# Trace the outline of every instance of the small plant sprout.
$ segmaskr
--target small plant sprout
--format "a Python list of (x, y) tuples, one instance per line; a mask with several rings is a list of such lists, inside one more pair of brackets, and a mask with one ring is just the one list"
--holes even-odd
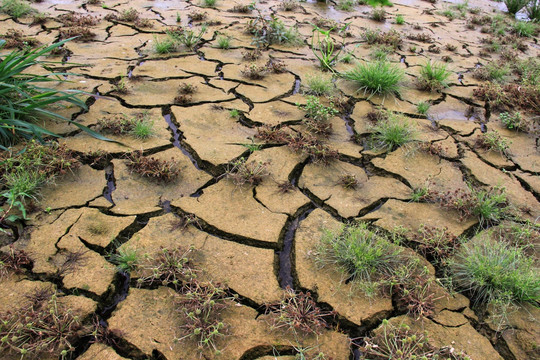
[(383, 7), (377, 7), (373, 9), (371, 15), (371, 19), (378, 22), (384, 22), (386, 19), (387, 14)]
[(341, 46), (336, 52), (336, 47), (332, 38), (330, 34), (334, 27), (328, 30), (324, 30), (316, 26), (315, 25), (312, 32), (311, 45), (311, 49), (316, 58), (319, 60), (319, 65), (323, 71), (333, 71), (333, 66), (339, 57), (342, 50)]
[(419, 114), (426, 115), (429, 110), (429, 109), (431, 106), (432, 105), (428, 102), (422, 101), (424, 102), (420, 102), (416, 105), (416, 109)]
[(218, 48), (226, 50), (230, 48), (230, 46), (231, 38), (227, 36), (220, 36), (217, 41), (217, 46)]
[(235, 161), (230, 164), (228, 169), (226, 173), (226, 177), (232, 181), (236, 186), (240, 186), (248, 184), (254, 186), (259, 185), (269, 174), (265, 163), (252, 161), (253, 162), (247, 163), (245, 158), (241, 158)]
[(512, 114), (512, 115), (507, 112), (504, 112), (499, 115), (499, 119), (500, 119), (502, 123), (507, 129), (514, 130), (526, 131), (527, 129), (526, 122), (520, 112), (516, 112)]
[(241, 114), (241, 112), (239, 110), (235, 109), (231, 109), (229, 112), (229, 116), (233, 118), (239, 118)]
[(414, 202), (420, 202), (424, 200), (428, 197), (429, 193), (429, 188), (426, 186), (422, 186), (424, 187), (420, 187), (413, 189), (413, 191), (411, 195), (411, 201)]
[(348, 189), (355, 190), (359, 186), (359, 182), (355, 175), (347, 174), (339, 177), (339, 183), (343, 188)]
[(401, 84), (404, 78), (404, 72), (396, 65), (386, 62), (373, 62), (369, 63), (359, 63), (352, 69), (343, 74), (344, 78), (353, 82), (357, 85), (359, 91), (363, 91), (364, 94), (369, 93), (369, 97), (376, 95), (381, 95), (383, 96), (397, 94), (400, 92)]
[(346, 53), (338, 60), (341, 62), (347, 64), (352, 63), (353, 59), (353, 55), (350, 53)]
[(403, 15), (401, 14), (397, 14), (399, 15), (396, 15), (395, 21), (397, 25), (401, 25), (405, 24), (405, 20)]
[(334, 91), (334, 85), (330, 76), (326, 76), (322, 74), (318, 73), (316, 74), (312, 74), (306, 76), (305, 86), (303, 90), (305, 94), (319, 96), (327, 96), (331, 95)]
[(163, 286), (171, 285), (178, 290), (195, 279), (198, 272), (193, 263), (193, 256), (194, 248), (191, 247), (187, 249), (181, 248), (171, 249), (161, 248), (159, 252), (154, 256), (149, 257), (143, 262), (137, 265), (137, 274), (139, 275), (137, 282), (137, 286), (151, 286), (154, 284), (165, 285)]
[(509, 141), (501, 136), (499, 132), (495, 130), (492, 130), (477, 136), (475, 143), (475, 146), (489, 151), (496, 151), (505, 156), (509, 156)]
[(429, 61), (421, 67), (420, 72), (420, 76), (417, 80), (417, 84), (419, 88), (423, 90), (434, 91), (438, 91), (443, 89), (449, 86), (448, 79), (452, 74), (447, 68), (445, 64), (431, 63), (433, 62)]
[(177, 24), (181, 23), (181, 16), (179, 12), (177, 12), (176, 15), (176, 23), (179, 23)]
[(309, 95), (306, 99), (306, 104), (304, 105), (297, 103), (296, 105), (301, 109), (306, 112), (306, 116), (311, 119), (318, 122), (326, 122), (332, 117), (338, 114), (338, 111), (334, 108), (332, 102), (327, 106), (323, 105), (317, 97)]

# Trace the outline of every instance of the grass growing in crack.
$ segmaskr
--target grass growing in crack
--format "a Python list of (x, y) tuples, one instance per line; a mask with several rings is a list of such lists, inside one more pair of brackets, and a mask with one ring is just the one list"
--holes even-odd
[(126, 155), (126, 165), (130, 171), (138, 174), (143, 177), (154, 179), (161, 182), (172, 182), (179, 176), (180, 172), (177, 161), (172, 158), (169, 160), (161, 160), (156, 158), (143, 156), (142, 151), (136, 151)]
[(182, 314), (184, 318), (184, 322), (181, 326), (183, 336), (175, 340), (180, 341), (188, 338), (196, 340), (199, 352), (208, 349), (219, 355), (221, 352), (216, 345), (219, 339), (225, 336), (227, 331), (227, 327), (225, 323), (221, 321), (221, 312), (228, 307), (234, 298), (228, 295), (224, 286), (212, 282), (204, 283), (193, 281), (182, 290), (182, 293), (175, 296), (175, 302), (179, 310)]
[(41, 358), (53, 354), (62, 359), (68, 358), (69, 354), (74, 350), (73, 343), (83, 328), (80, 319), (72, 313), (72, 311), (63, 307), (59, 304), (57, 295), (46, 291), (37, 292), (29, 296), (29, 303), (16, 311), (10, 310), (0, 314), (0, 351), (19, 355), (21, 359), (27, 357)]
[(420, 72), (420, 76), (417, 80), (417, 84), (419, 88), (423, 90), (434, 91), (439, 91), (449, 86), (448, 79), (452, 73), (448, 70), (446, 65), (429, 61), (421, 67)]
[(175, 51), (176, 47), (174, 40), (169, 37), (167, 37), (161, 40), (159, 39), (155, 36), (154, 39), (154, 48), (157, 54), (167, 54), (171, 52)]
[(391, 243), (386, 237), (375, 231), (370, 230), (364, 222), (360, 224), (344, 227), (338, 231), (324, 230), (320, 243), (316, 250), (316, 262), (320, 267), (336, 266), (344, 273), (346, 277), (360, 284), (380, 286), (377, 282), (384, 278), (388, 278), (392, 276), (403, 261), (402, 249)]
[(405, 118), (396, 114), (389, 112), (387, 118), (377, 122), (371, 129), (372, 133), (371, 138), (371, 143), (374, 148), (386, 151), (392, 151), (399, 147), (415, 140), (416, 134), (415, 126)]
[(306, 105), (298, 104), (296, 105), (302, 110), (306, 112), (306, 116), (311, 119), (318, 122), (326, 122), (332, 117), (338, 114), (338, 111), (334, 108), (332, 103), (328, 106), (323, 105), (317, 97), (313, 96), (308, 96), (306, 99)]
[(132, 117), (127, 117), (125, 114), (111, 115), (107, 117), (100, 118), (98, 121), (98, 125), (103, 132), (115, 135), (131, 135), (136, 138), (141, 139), (146, 139), (153, 135), (154, 132), (153, 127), (153, 122), (149, 117), (147, 112), (141, 112)]
[(424, 102), (420, 102), (416, 105), (416, 109), (419, 114), (426, 115), (428, 111), (431, 106), (432, 105), (428, 102), (422, 101)]
[(389, 46), (385, 45), (381, 45), (374, 47), (372, 51), (370, 53), (370, 57), (375, 60), (378, 61), (386, 61), (388, 60), (388, 56), (393, 52), (393, 48)]
[(28, 256), (23, 250), (17, 250), (10, 246), (7, 250), (7, 252), (0, 252), (0, 280), (4, 278), (11, 273), (18, 274), (24, 273), (24, 269), (32, 265), (32, 260)]
[(521, 303), (525, 302), (536, 303), (540, 300), (540, 273), (534, 258), (526, 254), (526, 247), (499, 241), (484, 241), (480, 242), (471, 242), (464, 245), (449, 262), (448, 273), (452, 284), (463, 291), (469, 293), (476, 304), (486, 304), (498, 300), (507, 301), (511, 303)]
[(274, 15), (271, 15), (269, 19), (262, 15), (260, 11), (256, 9), (259, 15), (256, 18), (249, 21), (246, 27), (247, 32), (253, 35), (253, 39), (252, 43), (258, 47), (266, 47), (270, 45), (277, 44), (292, 45), (290, 46), (300, 45), (302, 42), (301, 36), (296, 27), (288, 27)]
[(450, 232), (447, 227), (440, 228), (426, 225), (421, 225), (417, 231), (411, 235), (411, 240), (416, 243), (419, 253), (428, 259), (432, 259), (441, 264), (445, 264), (447, 260), (460, 245), (460, 239)]
[(180, 29), (173, 31), (166, 31), (167, 35), (172, 39), (173, 43), (178, 44), (176, 43), (182, 44), (190, 50), (193, 50), (201, 41), (203, 36), (207, 30), (207, 26), (203, 25), (197, 33), (193, 30), (188, 30), (180, 28)]
[(344, 78), (353, 82), (357, 85), (359, 91), (363, 91), (364, 94), (369, 93), (371, 98), (374, 95), (380, 95), (384, 96), (388, 95), (397, 94), (400, 92), (401, 84), (404, 78), (404, 72), (396, 65), (386, 62), (372, 62), (370, 63), (359, 63), (352, 69), (343, 74)]
[(397, 25), (401, 25), (405, 24), (405, 20), (403, 15), (401, 14), (397, 14), (395, 20), (395, 21)]
[(252, 161), (248, 164), (245, 158), (240, 158), (239, 160), (232, 162), (226, 172), (225, 176), (233, 182), (236, 186), (240, 186), (248, 184), (254, 186), (259, 185), (269, 174), (265, 163)]
[(137, 282), (137, 286), (152, 286), (155, 284), (165, 286), (173, 286), (177, 291), (186, 284), (190, 282), (197, 277), (198, 272), (193, 263), (193, 256), (194, 248), (185, 249), (180, 247), (172, 250), (165, 248), (161, 248), (157, 255), (148, 258), (143, 262), (137, 265), (137, 273), (138, 277)]
[(373, 336), (364, 338), (364, 345), (360, 347), (361, 353), (360, 360), (364, 360), (413, 359), (436, 359), (461, 360), (471, 360), (468, 356), (456, 352), (452, 346), (445, 346), (437, 349), (430, 344), (426, 333), (413, 332), (408, 325), (402, 324), (396, 326), (384, 319), (380, 328), (376, 330)]
[(442, 207), (455, 210), (459, 213), (461, 220), (474, 216), (477, 217), (482, 226), (488, 226), (496, 224), (511, 216), (512, 208), (508, 202), (505, 187), (491, 187), (487, 189), (480, 189), (469, 186), (468, 190), (460, 188), (453, 191), (449, 191), (442, 193), (430, 190), (428, 198), (439, 203)]
[(481, 67), (476, 68), (473, 73), (473, 77), (480, 80), (502, 82), (509, 73), (510, 69), (506, 64), (502, 64), (491, 62), (486, 65)]
[(490, 151), (495, 151), (499, 152), (502, 156), (509, 156), (509, 141), (502, 137), (496, 130), (492, 130), (485, 133), (478, 135), (475, 141), (475, 147), (476, 147)]
[(326, 76), (322, 74), (318, 73), (316, 74), (312, 74), (306, 76), (305, 86), (303, 90), (304, 94), (319, 96), (327, 96), (331, 95), (334, 91), (334, 85), (330, 76)]
[(220, 38), (219, 36), (217, 43), (217, 47), (221, 49), (225, 49), (225, 50), (230, 48), (230, 45), (231, 41), (230, 37), (225, 36), (221, 36)]
[(117, 249), (116, 253), (109, 256), (109, 260), (116, 265), (117, 269), (120, 271), (128, 273), (135, 269), (141, 261), (141, 256), (137, 250), (132, 248), (126, 247), (122, 247)]
[(284, 293), (280, 302), (272, 304), (266, 304), (266, 314), (271, 314), (271, 325), (272, 329), (282, 329), (297, 334), (307, 335), (308, 334), (319, 334), (329, 326), (325, 319), (336, 315), (334, 312), (327, 312), (322, 310), (312, 298), (310, 292), (298, 292), (288, 288)]

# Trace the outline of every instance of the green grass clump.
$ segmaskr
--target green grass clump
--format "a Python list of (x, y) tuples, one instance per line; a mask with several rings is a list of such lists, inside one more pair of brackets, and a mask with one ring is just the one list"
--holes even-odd
[(381, 45), (374, 47), (370, 54), (370, 57), (377, 61), (384, 61), (388, 60), (388, 56), (393, 52), (393, 48), (389, 46), (385, 45)]
[(526, 8), (528, 16), (530, 20), (539, 21), (540, 19), (540, 0), (532, 0)]
[(525, 131), (527, 128), (525, 120), (522, 116), (520, 112), (516, 112), (512, 115), (507, 112), (504, 112), (499, 115), (499, 118), (503, 124), (507, 129), (514, 130), (518, 130)]
[(356, 4), (356, 0), (340, 0), (337, 5), (337, 7), (339, 10), (346, 11), (352, 11), (354, 7)]
[(176, 45), (175, 47), (175, 42), (169, 37), (166, 38), (162, 40), (160, 40), (156, 37), (154, 37), (154, 46), (156, 53), (161, 54), (166, 54), (175, 51)]
[(431, 105), (429, 102), (422, 101), (424, 102), (420, 102), (416, 105), (416, 109), (419, 114), (426, 115)]
[(229, 49), (231, 41), (229, 37), (225, 36), (222, 36), (218, 38), (217, 46), (221, 49)]
[(134, 123), (133, 130), (132, 128), (132, 133), (135, 138), (142, 139), (146, 139), (152, 136), (154, 131), (153, 128), (153, 122), (147, 119), (140, 119)]
[(203, 0), (201, 5), (204, 7), (215, 7), (215, 6), (217, 2), (217, 0)]
[(535, 23), (531, 22), (521, 21), (517, 21), (513, 26), (513, 31), (518, 35), (522, 37), (532, 37), (536, 34), (537, 30), (537, 26)]
[(448, 79), (452, 74), (447, 68), (445, 64), (440, 64), (429, 61), (421, 67), (420, 76), (417, 80), (418, 87), (423, 90), (434, 91), (438, 91), (449, 86)]
[(540, 299), (540, 273), (533, 257), (526, 255), (526, 247), (522, 246), (509, 244), (501, 241), (482, 241), (465, 244), (450, 261), (448, 271), (452, 284), (464, 291), (470, 293), (475, 303), (490, 303), (497, 300), (505, 299), (511, 302), (526, 302), (537, 303)]
[(530, 0), (504, 0), (505, 6), (506, 4), (507, 9), (510, 14), (514, 15), (522, 9), (528, 4)]
[(28, 2), (19, 0), (3, 0), (0, 6), (0, 10), (1, 12), (9, 15), (15, 19), (17, 19), (23, 16), (31, 14), (37, 11), (31, 7)]
[(403, 15), (401, 14), (397, 14), (399, 15), (396, 15), (395, 21), (397, 25), (401, 25), (405, 24), (405, 20)]
[(331, 103), (329, 107), (322, 104), (318, 98), (314, 96), (308, 96), (305, 105), (297, 104), (299, 108), (306, 112), (306, 116), (311, 119), (318, 122), (324, 122), (329, 120), (333, 116), (337, 115), (338, 112)]
[(317, 249), (316, 261), (320, 266), (324, 267), (329, 265), (336, 266), (350, 277), (350, 279), (360, 283), (371, 283), (376, 282), (382, 278), (390, 278), (402, 264), (403, 258), (402, 249), (392, 243), (383, 235), (369, 229), (366, 223), (361, 223), (357, 225), (347, 226), (342, 228), (338, 231), (324, 230), (321, 241)]
[(306, 76), (304, 91), (305, 94), (313, 95), (318, 96), (327, 95), (331, 95), (334, 90), (334, 85), (330, 76), (326, 76), (322, 74), (318, 73), (319, 74), (313, 74)]
[(240, 115), (241, 114), (239, 110), (235, 109), (231, 109), (229, 112), (229, 116), (233, 118), (238, 118)]
[(353, 81), (358, 87), (358, 91), (363, 91), (370, 94), (370, 97), (374, 95), (387, 95), (400, 93), (400, 84), (404, 78), (404, 72), (396, 65), (386, 62), (371, 62), (369, 63), (359, 63), (352, 69), (344, 73), (343, 77), (348, 80)]
[(381, 120), (374, 126), (372, 128), (373, 133), (371, 139), (373, 148), (388, 151), (392, 151), (401, 146), (407, 143), (414, 141), (416, 136), (416, 131), (413, 125), (407, 120), (405, 118), (389, 112), (387, 118)]
[(117, 248), (117, 252), (109, 257), (110, 261), (116, 264), (118, 270), (124, 272), (129, 272), (135, 269), (140, 262), (141, 258), (137, 250), (127, 247), (122, 247), (118, 249)]

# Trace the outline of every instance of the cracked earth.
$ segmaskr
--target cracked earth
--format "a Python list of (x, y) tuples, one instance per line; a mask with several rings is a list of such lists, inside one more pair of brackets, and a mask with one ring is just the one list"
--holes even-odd
[[(306, 346), (316, 344), (328, 357), (338, 360), (356, 358), (355, 345), (350, 340), (366, 336), (385, 319), (407, 323), (416, 330), (427, 330), (434, 346), (450, 345), (476, 359), (532, 359), (530, 346), (540, 339), (539, 308), (530, 306), (510, 314), (509, 328), (500, 333), (489, 323), (490, 312), (475, 308), (468, 297), (439, 288), (433, 315), (418, 321), (397, 308), (395, 298), (351, 296), (350, 284), (342, 281), (341, 273), (318, 269), (310, 255), (319, 242), (322, 228), (335, 229), (352, 220), (367, 220), (374, 226), (391, 232), (397, 226), (415, 230), (424, 225), (446, 228), (455, 235), (471, 238), (480, 227), (476, 219), (461, 220), (458, 214), (431, 203), (410, 201), (414, 190), (430, 183), (435, 190), (443, 192), (466, 187), (469, 182), (485, 186), (505, 186), (509, 200), (526, 220), (540, 217), (540, 157), (535, 136), (505, 129), (485, 103), (472, 95), (481, 82), (471, 77), (474, 69), (490, 60), (481, 54), (483, 33), (466, 29), (464, 19), (449, 20), (435, 12), (450, 4), (397, 0), (387, 10), (389, 17), (383, 24), (370, 19), (370, 6), (360, 5), (352, 12), (338, 11), (332, 4), (304, 2), (292, 12), (281, 9), (277, 0), (256, 3), (263, 15), (273, 14), (288, 26), (296, 25), (305, 43), (297, 46), (270, 45), (257, 61), (258, 65), (274, 58), (283, 62), (287, 71), (254, 81), (243, 76), (244, 52), (253, 49), (252, 36), (243, 29), (255, 15), (230, 12), (234, 5), (249, 5), (248, 1), (218, 1), (215, 8), (202, 8), (197, 1), (106, 1), (107, 7), (75, 1), (43, 1), (32, 5), (50, 16), (42, 25), (30, 25), (30, 19), (0, 16), (0, 32), (15, 28), (45, 44), (54, 41), (65, 26), (56, 18), (70, 12), (96, 16), (100, 21), (88, 28), (96, 35), (90, 42), (70, 41), (56, 60), (69, 62), (58, 68), (69, 72), (67, 87), (86, 91), (88, 110), (62, 109), (64, 115), (99, 131), (99, 120), (105, 116), (146, 114), (153, 122), (153, 135), (145, 140), (106, 134), (120, 143), (101, 142), (65, 123), (55, 123), (50, 130), (65, 135), (59, 142), (85, 158), (82, 166), (43, 189), (39, 204), (45, 211), (34, 212), (14, 245), (28, 253), (34, 264), (30, 272), (0, 280), (0, 310), (5, 311), (32, 290), (51, 285), (67, 295), (61, 299), (85, 319), (98, 315), (109, 328), (120, 330), (116, 343), (109, 344), (90, 343), (85, 337), (78, 340), (73, 359), (200, 359), (194, 344), (174, 341), (179, 317), (167, 287), (137, 287), (136, 281), (115, 268), (108, 255), (123, 249), (135, 249), (141, 254), (154, 254), (162, 248), (194, 247), (198, 254), (196, 261), (210, 279), (223, 283), (238, 297), (237, 304), (224, 311), (223, 319), (229, 326), (229, 335), (220, 340), (221, 359), (292, 359), (294, 337), (270, 328), (262, 305), (279, 301), (285, 288), (310, 291), (321, 307), (338, 312), (334, 322), (321, 335), (304, 338)], [(347, 37), (332, 36), (358, 59), (368, 58), (371, 48), (361, 37), (365, 29), (397, 30), (404, 34), (430, 34), (433, 44), (407, 39), (389, 58), (405, 71), (409, 83), (398, 97), (368, 97), (343, 79), (333, 82), (343, 107), (330, 121), (333, 129), (326, 143), (338, 152), (337, 158), (326, 165), (292, 151), (283, 143), (264, 143), (255, 138), (259, 128), (266, 126), (300, 132), (304, 113), (295, 104), (305, 102), (302, 90), (307, 77), (319, 71), (309, 43), (315, 18), (326, 18), (341, 24), (350, 23)], [(385, 154), (367, 147), (370, 128), (366, 115), (379, 105), (408, 117), (417, 127), (419, 140), (442, 146), (440, 154), (412, 152), (403, 147)], [(192, 12), (205, 12), (208, 30), (193, 51), (186, 48), (159, 56), (154, 50), (155, 41), (165, 36), (165, 30), (178, 25), (198, 29), (201, 25), (190, 18)], [(158, 183), (130, 172), (124, 156), (133, 150), (161, 160), (175, 159), (181, 175), (171, 183)], [(412, 84), (427, 59), (441, 60), (450, 56), (450, 86), (439, 93), (416, 90)], [(254, 186), (235, 186), (225, 175), (231, 163), (241, 158), (265, 163), (269, 176)], [(496, 130), (510, 141), (508, 156), (474, 147), (476, 137), (487, 130)], [(64, 252), (85, 250), (85, 260), (68, 274), (57, 276)], [(136, 8), (151, 27), (104, 17), (131, 8)], [(177, 89), (187, 83), (197, 88), (186, 103), (176, 103)], [(473, 0), (469, 4), (490, 15), (501, 3)], [(338, 184), (343, 174), (355, 175), (359, 185), (353, 190)], [(527, 38), (527, 56), (539, 56), (540, 49), (535, 38)], [(185, 215), (194, 220), (185, 230), (170, 225)], [(231, 49), (216, 48), (219, 35), (230, 36)], [(430, 101), (429, 117), (418, 113), (416, 103)], [(403, 14), (407, 23), (398, 28), (391, 19), (396, 14)], [(103, 233), (88, 231), (94, 223), (105, 229)], [(290, 192), (279, 191), (283, 182), (291, 182)], [(423, 259), (435, 277), (441, 271)], [(340, 62), (335, 68), (340, 72), (352, 66)], [(260, 143), (259, 150), (250, 151), (248, 144)], [(438, 54), (427, 50), (432, 44), (440, 48)], [(229, 116), (232, 109), (239, 110), (240, 117)], [(455, 51), (446, 50), (445, 44), (455, 45)], [(118, 92), (120, 81), (126, 89)]]

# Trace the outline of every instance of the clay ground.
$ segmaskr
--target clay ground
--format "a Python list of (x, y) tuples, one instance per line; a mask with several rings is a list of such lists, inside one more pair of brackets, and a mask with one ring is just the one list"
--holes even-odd
[[(237, 4), (248, 5), (248, 1), (218, 1), (215, 8), (202, 8), (197, 1), (106, 1), (106, 7), (75, 1), (45, 1), (31, 5), (50, 16), (43, 25), (29, 25), (31, 19), (0, 16), (0, 33), (14, 28), (47, 44), (56, 39), (64, 24), (54, 20), (61, 14), (72, 12), (95, 15), (100, 21), (89, 28), (96, 35), (90, 42), (72, 41), (63, 46), (68, 50), (55, 59), (69, 61), (69, 87), (89, 92), (87, 113), (74, 108), (60, 111), (97, 131), (100, 118), (117, 114), (132, 116), (145, 111), (153, 122), (154, 134), (147, 139), (108, 135), (124, 144), (102, 142), (61, 122), (51, 129), (66, 136), (59, 141), (78, 153), (87, 155), (82, 166), (43, 189), (38, 211), (33, 212), (15, 246), (29, 253), (34, 267), (24, 275), (11, 277), (0, 281), (0, 310), (6, 311), (33, 289), (51, 284), (67, 295), (67, 302), (87, 320), (97, 313), (111, 328), (121, 330), (120, 342), (106, 345), (77, 342), (76, 359), (196, 359), (201, 358), (190, 341), (177, 342), (179, 318), (168, 287), (137, 288), (136, 283), (117, 271), (109, 256), (122, 249), (133, 249), (143, 256), (155, 254), (162, 247), (196, 247), (198, 264), (213, 281), (223, 282), (240, 300), (223, 314), (230, 334), (218, 342), (223, 354), (218, 359), (291, 359), (297, 339), (270, 328), (262, 304), (279, 301), (286, 286), (311, 291), (320, 305), (338, 313), (331, 327), (318, 337), (303, 338), (304, 345), (315, 344), (330, 358), (339, 360), (353, 358), (351, 338), (362, 338), (386, 319), (415, 323), (415, 328), (428, 330), (436, 346), (451, 345), (477, 360), (530, 359), (530, 346), (539, 340), (538, 307), (512, 313), (511, 328), (499, 333), (486, 320), (486, 312), (473, 311), (469, 298), (440, 289), (433, 316), (416, 321), (397, 309), (393, 299), (381, 297), (369, 299), (360, 294), (351, 296), (339, 273), (317, 267), (310, 255), (317, 245), (323, 228), (334, 228), (353, 219), (368, 220), (374, 226), (391, 231), (397, 226), (415, 230), (423, 224), (447, 229), (457, 236), (472, 237), (480, 226), (474, 218), (461, 220), (459, 215), (434, 203), (410, 201), (414, 190), (428, 184), (441, 192), (464, 188), (469, 181), (486, 186), (505, 186), (509, 200), (524, 219), (535, 220), (540, 214), (540, 156), (534, 135), (507, 130), (484, 102), (472, 95), (481, 82), (471, 76), (476, 66), (497, 59), (497, 55), (482, 53), (484, 34), (478, 29), (467, 29), (465, 18), (451, 21), (436, 12), (452, 3), (402, 0), (387, 8), (388, 18), (383, 23), (370, 20), (371, 7), (359, 5), (350, 13), (323, 3), (303, 2), (293, 11), (282, 10), (279, 1), (257, 2), (257, 7), (266, 17), (272, 13), (288, 25), (298, 26), (304, 45), (269, 45), (256, 64), (265, 64), (270, 58), (282, 60), (287, 71), (253, 81), (241, 73), (247, 63), (242, 54), (254, 48), (251, 35), (245, 32), (246, 23), (257, 14), (228, 12)], [(406, 72), (406, 83), (399, 97), (369, 97), (341, 78), (333, 83), (342, 104), (339, 115), (331, 118), (332, 132), (326, 143), (339, 152), (339, 157), (324, 165), (279, 143), (265, 143), (255, 138), (258, 127), (281, 125), (300, 132), (304, 113), (295, 104), (305, 102), (304, 90), (306, 78), (321, 71), (310, 47), (313, 20), (326, 19), (348, 25), (347, 36), (333, 35), (356, 59), (368, 59), (372, 48), (361, 36), (366, 29), (398, 30), (405, 41), (389, 58)], [(442, 145), (442, 152), (431, 154), (402, 147), (388, 153), (367, 148), (371, 125), (365, 116), (379, 105), (407, 116), (417, 129), (417, 140)], [(136, 150), (163, 160), (174, 159), (180, 168), (180, 177), (167, 184), (149, 180), (127, 170), (124, 154)], [(165, 39), (165, 29), (179, 25), (196, 30), (202, 26), (188, 17), (194, 12), (205, 13), (209, 28), (194, 51), (181, 46), (177, 51), (160, 55), (154, 49), (156, 40)], [(426, 60), (447, 61), (452, 74), (449, 87), (439, 92), (418, 91), (413, 83)], [(235, 185), (225, 175), (230, 163), (242, 157), (266, 164), (269, 175), (257, 186)], [(507, 154), (475, 147), (475, 138), (487, 130), (496, 130), (510, 142)], [(85, 249), (83, 263), (61, 278), (55, 277), (64, 251)], [(150, 27), (103, 17), (132, 7), (152, 23)], [(468, 6), (481, 8), (480, 16), (505, 9), (501, 2), (471, 0)], [(196, 92), (185, 103), (174, 103), (182, 83), (196, 86)], [(526, 49), (519, 57), (537, 57), (540, 53), (536, 38), (525, 38)], [(342, 175), (355, 175), (359, 185), (354, 189), (346, 189), (338, 183)], [(416, 104), (424, 100), (433, 103), (427, 116), (417, 113)], [(193, 222), (186, 229), (174, 228), (179, 217), (189, 215)], [(219, 36), (230, 36), (231, 48), (226, 50), (216, 47)], [(425, 34), (434, 40), (428, 43), (407, 39), (407, 34)], [(291, 181), (292, 191), (280, 192), (280, 183)], [(405, 25), (394, 24), (395, 14), (404, 14)], [(335, 68), (342, 72), (354, 65), (339, 63)], [(263, 145), (254, 152), (246, 146), (254, 143)], [(117, 90), (121, 81), (127, 89), (123, 94)], [(229, 114), (234, 108), (242, 114), (237, 118)], [(94, 226), (106, 229), (101, 232), (89, 231)]]

